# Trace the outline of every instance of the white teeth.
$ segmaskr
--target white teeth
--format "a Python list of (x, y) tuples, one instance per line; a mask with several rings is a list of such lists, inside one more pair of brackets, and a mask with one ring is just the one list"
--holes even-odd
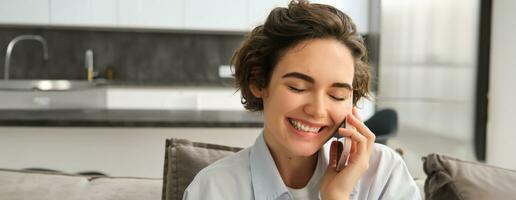
[(317, 133), (320, 129), (320, 127), (311, 127), (307, 125), (301, 123), (297, 121), (290, 119), (289, 120), (294, 127), (299, 130), (306, 132), (310, 132)]

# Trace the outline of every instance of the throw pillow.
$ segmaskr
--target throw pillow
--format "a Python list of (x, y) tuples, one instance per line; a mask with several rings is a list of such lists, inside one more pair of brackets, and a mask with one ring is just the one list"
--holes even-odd
[(164, 167), (163, 185), (162, 200), (181, 200), (184, 192), (187, 187), (199, 171), (210, 164), (222, 158), (232, 154), (242, 149), (242, 148), (196, 142), (192, 142), (184, 139), (179, 139), (171, 138), (166, 141), (166, 147)]
[(424, 170), (427, 175), (424, 187), (425, 193), (425, 199), (430, 200), (444, 199), (451, 200), (473, 200), (496, 199), (513, 199), (516, 195), (514, 188), (516, 184), (516, 171), (488, 165), (481, 163), (469, 161), (465, 161), (443, 155), (431, 154), (424, 158)]

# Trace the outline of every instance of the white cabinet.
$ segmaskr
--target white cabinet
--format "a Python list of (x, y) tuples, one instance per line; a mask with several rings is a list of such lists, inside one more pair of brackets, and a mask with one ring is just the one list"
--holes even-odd
[(107, 91), (107, 109), (131, 109), (162, 110), (244, 110), (240, 100), (240, 92), (235, 93), (235, 89), (231, 88), (184, 88), (176, 87), (172, 88), (128, 87), (110, 87)]
[[(369, 24), (369, 1), (367, 0), (312, 0), (309, 2), (314, 3), (325, 4), (333, 6), (342, 11), (351, 17), (356, 25), (359, 33), (367, 33)], [(264, 23), (268, 15), (272, 9), (279, 6), (284, 7), (288, 6), (289, 0), (261, 0), (257, 1), (249, 0), (248, 9), (248, 26), (250, 30), (256, 26)]]
[(364, 33), (368, 33), (369, 29), (369, 0), (337, 0), (339, 1), (335, 1), (335, 5), (338, 9), (342, 11), (352, 18), (352, 19), (356, 25), (359, 33), (364, 34)]
[(203, 30), (226, 31), (248, 31), (247, 12), (247, 7), (248, 1), (240, 0), (185, 0), (185, 28), (191, 30)]
[(49, 22), (49, 0), (0, 0), (0, 24), (12, 24), (35, 25), (47, 25)]
[[(264, 23), (266, 18), (272, 9), (279, 6), (286, 7), (291, 0), (0, 0), (0, 24), (21, 24), (63, 26), (126, 28), (148, 28), (203, 31), (230, 31), (244, 32), (249, 31), (257, 25)], [(357, 26), (360, 33), (366, 33), (368, 29), (369, 0), (313, 0), (312, 2), (332, 5), (343, 11), (352, 17)]]
[(133, 88), (109, 88), (107, 92), (107, 109), (139, 109), (162, 110), (175, 110), (179, 109), (194, 110), (198, 109), (197, 97), (194, 92), (169, 89), (153, 88), (149, 89)]
[(256, 26), (265, 23), (266, 18), (272, 10), (273, 8), (281, 6), (281, 7), (285, 7), (289, 4), (289, 0), (262, 0), (256, 1), (250, 0), (248, 4), (248, 26), (249, 30), (251, 30)]
[(74, 0), (76, 1), (68, 0), (50, 0), (50, 22), (52, 25), (63, 26), (77, 26), (100, 27), (116, 27), (117, 22), (118, 0)]
[[(329, 5), (336, 6), (336, 5), (338, 1), (336, 0), (310, 0), (311, 3), (325, 4)], [(345, 1), (343, 0), (338, 0), (341, 1)]]
[(184, 0), (119, 0), (118, 25), (119, 27), (140, 28), (140, 27), (149, 28), (160, 28), (164, 29), (171, 28), (176, 29), (184, 27)]

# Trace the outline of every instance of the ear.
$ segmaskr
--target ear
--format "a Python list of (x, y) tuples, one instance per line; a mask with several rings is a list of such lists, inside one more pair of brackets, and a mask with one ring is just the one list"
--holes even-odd
[(263, 90), (255, 85), (256, 84), (250, 84), (250, 87), (249, 85), (252, 94), (257, 98), (262, 98), (263, 94), (262, 93)]

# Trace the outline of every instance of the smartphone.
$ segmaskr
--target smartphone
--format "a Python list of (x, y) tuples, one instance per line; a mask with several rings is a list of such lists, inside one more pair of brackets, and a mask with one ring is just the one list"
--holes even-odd
[[(333, 143), (332, 141), (331, 149), (332, 148), (336, 150), (336, 154), (331, 155), (329, 155), (334, 157), (330, 159), (336, 160), (337, 165), (336, 167), (336, 171), (338, 172), (342, 170), (348, 163), (351, 150), (352, 140), (348, 137), (343, 137), (338, 134), (338, 128), (334, 133), (333, 137), (337, 138), (336, 139)], [(349, 123), (348, 124), (345, 118), (344, 120), (339, 127), (340, 128), (353, 128)]]

